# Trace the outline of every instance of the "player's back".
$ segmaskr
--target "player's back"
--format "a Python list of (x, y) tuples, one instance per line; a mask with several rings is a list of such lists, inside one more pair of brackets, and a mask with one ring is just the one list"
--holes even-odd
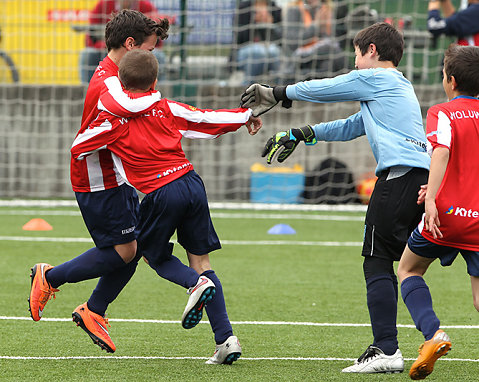
[(461, 248), (479, 250), (479, 242), (477, 238), (477, 233), (479, 229), (479, 194), (477, 190), (477, 178), (479, 174), (479, 127), (479, 102), (477, 98), (459, 96), (449, 102), (433, 106), (428, 112), (427, 125), (428, 139), (438, 144), (449, 148), (449, 160), (443, 181), (436, 197), (436, 203), (438, 210), (445, 244)]

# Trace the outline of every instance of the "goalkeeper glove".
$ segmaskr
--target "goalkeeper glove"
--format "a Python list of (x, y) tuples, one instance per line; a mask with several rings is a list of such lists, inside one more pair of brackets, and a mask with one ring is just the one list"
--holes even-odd
[(253, 116), (257, 117), (274, 107), (279, 101), (283, 101), (282, 106), (286, 108), (290, 108), (292, 104), (291, 100), (286, 97), (286, 86), (278, 86), (272, 87), (262, 84), (253, 84), (247, 88), (241, 97), (241, 107), (250, 108), (253, 110)]
[(266, 157), (267, 163), (271, 164), (277, 154), (277, 160), (281, 163), (291, 155), (300, 141), (304, 141), (308, 145), (313, 145), (317, 143), (314, 132), (311, 126), (309, 125), (299, 128), (294, 128), (284, 132), (279, 132), (267, 141), (262, 153), (262, 157)]

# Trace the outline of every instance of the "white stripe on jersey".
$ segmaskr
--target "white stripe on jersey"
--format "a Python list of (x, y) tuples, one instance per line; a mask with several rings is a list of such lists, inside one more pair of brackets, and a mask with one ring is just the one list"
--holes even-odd
[(220, 134), (214, 134), (214, 135), (201, 132), (192, 130), (179, 130), (183, 137), (191, 139), (213, 139), (217, 138)]
[(221, 112), (217, 111), (207, 111), (194, 109), (190, 109), (176, 103), (172, 102), (168, 102), (171, 111), (174, 116), (180, 117), (192, 122), (199, 123), (210, 123), (215, 124), (226, 123), (230, 124), (239, 123), (243, 123), (247, 122), (250, 117), (252, 112), (251, 109), (244, 113), (240, 113), (228, 111)]
[[(102, 124), (93, 128), (86, 129), (83, 133), (77, 135), (75, 139), (72, 144), (72, 147), (82, 143), (103, 132), (112, 130), (112, 124), (106, 119)], [(90, 152), (86, 152), (79, 155), (78, 158), (80, 160), (84, 158), (85, 156), (90, 154), (93, 152), (106, 148), (106, 145)]]
[[(148, 108), (153, 104), (161, 99), (161, 94), (158, 90), (150, 95), (132, 99), (123, 91), (122, 86), (117, 76), (113, 76), (108, 78), (104, 82), (107, 87), (110, 94), (114, 97), (115, 101), (119, 103), (119, 105), (130, 112), (134, 113), (142, 111)], [(98, 109), (108, 111), (105, 107), (101, 102), (98, 102)]]
[(439, 111), (438, 115), (438, 119), (437, 132), (438, 130), (437, 141), (438, 143), (448, 147), (450, 147), (451, 143), (451, 136), (452, 132), (451, 123), (449, 119), (445, 113), (441, 111)]
[(99, 153), (95, 152), (85, 158), (88, 170), (88, 174), (91, 192), (100, 191), (105, 189), (103, 181), (103, 176), (99, 158)]
[(116, 175), (117, 181), (119, 185), (124, 183), (125, 182), (129, 185), (133, 187), (128, 180), (127, 177), (126, 173), (124, 169), (123, 164), (121, 160), (118, 156), (113, 153), (110, 154), (112, 154), (113, 162), (114, 162), (116, 171)]
[[(436, 130), (431, 132), (427, 134), (427, 138), (428, 137), (435, 135), (437, 136), (436, 142), (449, 148), (451, 144), (451, 133), (452, 135), (451, 121), (443, 111), (438, 111), (438, 120)], [(429, 140), (427, 142), (427, 151), (430, 156), (432, 156), (433, 147)]]

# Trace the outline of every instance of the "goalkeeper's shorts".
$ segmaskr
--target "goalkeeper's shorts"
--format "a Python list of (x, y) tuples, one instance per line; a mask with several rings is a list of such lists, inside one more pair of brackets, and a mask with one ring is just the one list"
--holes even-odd
[(192, 170), (179, 178), (146, 195), (143, 199), (140, 206), (140, 221), (139, 225), (138, 250), (148, 261), (151, 266), (159, 265), (170, 257), (172, 250), (170, 240), (176, 230), (177, 240), (180, 245), (189, 252), (196, 255), (202, 255), (221, 248), (220, 242), (212, 223), (204, 184), (198, 174)]
[(403, 252), (408, 239), (411, 233), (416, 227), (420, 220), (424, 211), (424, 204), (417, 205), (418, 192), (421, 185), (427, 184), (428, 176), (428, 170), (420, 168), (413, 168), (403, 175), (388, 180), (389, 170), (383, 171), (379, 176), (369, 202), (368, 209), (366, 214), (364, 239), (362, 252), (362, 256), (373, 256), (390, 260), (399, 260)]
[(126, 243), (136, 240), (138, 232), (136, 230), (139, 213), (139, 201), (137, 191), (126, 183), (121, 186), (101, 191), (93, 192), (76, 192), (75, 195), (86, 226), (97, 248), (103, 248)]

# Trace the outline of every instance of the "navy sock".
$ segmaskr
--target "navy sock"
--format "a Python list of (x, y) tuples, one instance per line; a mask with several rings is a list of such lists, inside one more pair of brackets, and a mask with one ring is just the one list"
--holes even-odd
[(156, 272), (159, 276), (178, 285), (189, 288), (195, 285), (198, 281), (199, 275), (194, 269), (187, 266), (181, 262), (178, 258), (173, 255), (171, 255), (169, 259), (165, 261), (158, 265), (152, 266), (152, 267)]
[(123, 260), (113, 247), (101, 248), (94, 247), (73, 259), (57, 266), (48, 271), (46, 275), (47, 280), (53, 288), (57, 288), (65, 283), (74, 283), (85, 280), (96, 278), (111, 272), (115, 269), (126, 265)]
[(233, 335), (232, 327), (227, 314), (223, 291), (221, 283), (213, 270), (209, 270), (202, 273), (202, 275), (207, 277), (215, 283), (216, 292), (211, 301), (207, 304), (205, 309), (207, 313), (210, 324), (215, 337), (216, 344), (221, 344), (226, 341), (227, 338)]
[(431, 339), (440, 326), (440, 322), (435, 313), (432, 307), (432, 300), (429, 289), (422, 277), (418, 276), (412, 276), (405, 279), (401, 284), (401, 292), (403, 300), (407, 307), (416, 326), (416, 328), (422, 332), (426, 340)]
[(367, 292), (367, 301), (370, 317), (374, 339), (373, 345), (378, 347), (387, 355), (391, 355), (395, 353), (398, 347), (396, 321), (397, 317), (397, 280), (395, 292), (394, 281), (391, 274), (376, 274), (366, 280)]
[(109, 304), (116, 299), (116, 298), (129, 281), (135, 272), (138, 263), (137, 259), (101, 277), (97, 285), (87, 303), (89, 309), (95, 313), (104, 316)]

